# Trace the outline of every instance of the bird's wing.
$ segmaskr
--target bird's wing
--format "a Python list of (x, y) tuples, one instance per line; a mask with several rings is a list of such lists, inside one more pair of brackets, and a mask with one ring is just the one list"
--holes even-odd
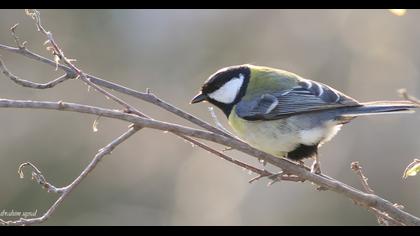
[(263, 92), (258, 96), (251, 99), (244, 99), (237, 104), (235, 109), (239, 117), (248, 120), (274, 120), (283, 118), (298, 114), (335, 108), (355, 106), (360, 106), (360, 103), (340, 92), (324, 84), (309, 80), (301, 79), (294, 87), (288, 90), (278, 91), (275, 92), (271, 91)]

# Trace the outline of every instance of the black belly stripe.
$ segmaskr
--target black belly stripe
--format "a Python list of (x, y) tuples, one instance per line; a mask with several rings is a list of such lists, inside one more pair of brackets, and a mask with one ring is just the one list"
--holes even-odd
[(287, 154), (287, 158), (294, 160), (299, 160), (312, 157), (316, 155), (318, 150), (318, 144), (310, 146), (309, 145), (299, 144), (296, 149), (292, 151)]

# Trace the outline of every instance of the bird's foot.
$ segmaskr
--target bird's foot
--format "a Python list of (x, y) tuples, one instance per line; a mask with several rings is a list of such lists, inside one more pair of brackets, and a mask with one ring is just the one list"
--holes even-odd
[[(321, 175), (320, 163), (318, 157), (319, 156), (315, 156), (315, 159), (311, 167), (311, 173), (319, 175)], [(317, 188), (315, 188), (319, 191), (324, 191), (329, 189), (327, 188), (325, 188), (327, 187), (317, 185)]]
[(315, 160), (312, 165), (311, 168), (311, 173), (317, 174), (319, 175), (321, 174), (321, 170), (319, 162), (316, 160)]

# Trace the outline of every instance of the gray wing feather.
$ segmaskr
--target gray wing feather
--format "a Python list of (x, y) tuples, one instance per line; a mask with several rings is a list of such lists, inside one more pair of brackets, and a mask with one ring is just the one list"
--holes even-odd
[(296, 87), (286, 91), (264, 93), (259, 97), (249, 100), (243, 100), (237, 104), (236, 109), (238, 116), (247, 120), (273, 120), (282, 118), (305, 112), (318, 111), (328, 109), (341, 107), (356, 106), (360, 105), (357, 101), (323, 84), (312, 81), (307, 80), (303, 81)]

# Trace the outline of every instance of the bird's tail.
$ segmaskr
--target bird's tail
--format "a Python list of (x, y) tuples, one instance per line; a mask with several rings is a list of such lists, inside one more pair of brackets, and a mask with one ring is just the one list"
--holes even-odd
[(416, 104), (409, 101), (376, 101), (374, 102), (361, 103), (362, 106), (354, 107), (348, 109), (344, 112), (343, 116), (348, 116), (350, 117), (368, 115), (382, 114), (405, 113), (412, 113), (416, 112), (412, 109), (420, 108), (420, 106)]

